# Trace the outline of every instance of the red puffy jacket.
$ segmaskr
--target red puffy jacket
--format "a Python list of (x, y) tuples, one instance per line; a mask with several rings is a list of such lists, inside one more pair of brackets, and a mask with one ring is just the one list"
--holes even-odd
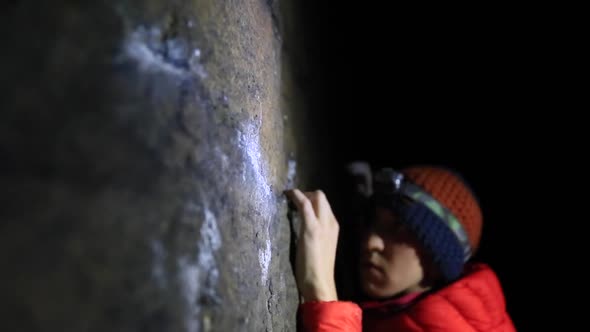
[(357, 331), (420, 332), (514, 332), (515, 328), (506, 310), (504, 295), (496, 275), (486, 264), (474, 264), (467, 267), (463, 277), (451, 284), (437, 291), (426, 295), (413, 304), (399, 312), (395, 312), (388, 304), (378, 305), (373, 304), (364, 306), (363, 311), (357, 304), (350, 302), (310, 302), (302, 304), (300, 308), (302, 317), (303, 329), (307, 332)]

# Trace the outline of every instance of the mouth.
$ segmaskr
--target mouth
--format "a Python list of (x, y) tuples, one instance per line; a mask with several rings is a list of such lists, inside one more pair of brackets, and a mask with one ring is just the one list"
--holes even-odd
[(384, 272), (383, 268), (382, 268), (376, 264), (369, 261), (364, 261), (366, 262), (362, 262), (361, 267), (362, 271), (366, 273), (373, 274), (383, 274)]

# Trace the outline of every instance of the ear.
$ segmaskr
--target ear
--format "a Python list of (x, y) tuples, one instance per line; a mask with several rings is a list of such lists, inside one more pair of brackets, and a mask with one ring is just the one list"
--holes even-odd
[(347, 164), (346, 169), (348, 174), (351, 178), (355, 192), (361, 196), (367, 198), (371, 196), (373, 192), (372, 183), (372, 173), (371, 168), (369, 163), (365, 161), (357, 161)]
[(435, 288), (439, 286), (443, 281), (443, 277), (438, 268), (433, 260), (431, 255), (425, 249), (421, 247), (422, 250), (418, 252), (423, 271), (423, 278), (419, 285), (425, 288)]

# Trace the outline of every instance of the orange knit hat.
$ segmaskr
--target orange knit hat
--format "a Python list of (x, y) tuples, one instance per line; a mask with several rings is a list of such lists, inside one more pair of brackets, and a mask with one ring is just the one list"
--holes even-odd
[(482, 213), (476, 197), (463, 179), (457, 174), (447, 169), (438, 167), (426, 166), (415, 166), (402, 170), (402, 171), (410, 180), (427, 192), (453, 213), (458, 219), (467, 234), (472, 250), (474, 254), (479, 245), (482, 231)]

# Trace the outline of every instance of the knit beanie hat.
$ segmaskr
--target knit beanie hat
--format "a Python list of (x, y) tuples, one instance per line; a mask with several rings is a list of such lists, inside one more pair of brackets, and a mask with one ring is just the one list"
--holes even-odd
[[(464, 263), (474, 254), (479, 245), (482, 227), (482, 213), (476, 198), (464, 180), (457, 174), (445, 168), (429, 166), (416, 166), (405, 169), (398, 173), (390, 169), (383, 169), (377, 173), (374, 183), (374, 194), (382, 200), (407, 202), (403, 204), (396, 204), (396, 211), (404, 222), (410, 227), (431, 254), (434, 262), (446, 280), (451, 281), (459, 277), (463, 270)], [(397, 194), (391, 195), (391, 186), (398, 188), (393, 190)], [(404, 197), (398, 201), (393, 197)]]

